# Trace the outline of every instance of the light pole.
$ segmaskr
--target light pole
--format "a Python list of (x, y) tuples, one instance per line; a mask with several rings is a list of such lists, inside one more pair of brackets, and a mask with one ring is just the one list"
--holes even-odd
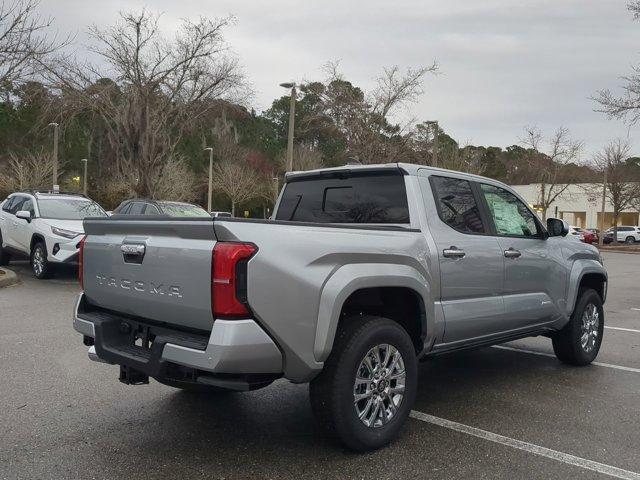
[(296, 91), (296, 83), (292, 82), (280, 83), (280, 86), (284, 88), (291, 89), (290, 106), (289, 126), (288, 131), (287, 161), (286, 167), (286, 171), (288, 172), (293, 170), (293, 151), (294, 131), (295, 113)]
[(213, 164), (213, 147), (208, 147), (203, 150), (209, 152), (209, 165), (208, 188), (208, 192), (207, 210), (210, 214), (212, 210), (212, 180), (213, 170), (212, 172)]
[(47, 125), (54, 127), (54, 134), (53, 157), (53, 190), (55, 190), (58, 183), (58, 152), (59, 124), (54, 122)]
[(434, 167), (438, 167), (438, 148), (439, 144), (438, 143), (439, 131), (438, 120), (432, 121), (425, 121), (424, 123), (431, 126), (433, 129), (434, 140), (433, 143), (433, 150), (432, 159)]
[(88, 160), (85, 158), (80, 161), (84, 164), (83, 167), (84, 172), (83, 173), (83, 193), (85, 197), (87, 194), (87, 168)]

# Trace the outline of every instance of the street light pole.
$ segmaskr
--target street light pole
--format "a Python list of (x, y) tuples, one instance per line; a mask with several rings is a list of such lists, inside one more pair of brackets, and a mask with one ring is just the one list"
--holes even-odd
[(608, 167), (608, 161), (604, 169), (603, 188), (602, 193), (601, 206), (600, 233), (598, 239), (598, 243), (601, 248), (604, 244), (604, 240), (605, 212), (606, 198)]
[(56, 187), (54, 186), (58, 184), (58, 150), (59, 128), (59, 124), (54, 122), (47, 125), (54, 127), (54, 134), (53, 157), (53, 191)]
[(87, 193), (87, 168), (88, 160), (85, 158), (80, 161), (85, 165), (83, 165), (84, 169), (83, 176), (83, 193), (86, 197)]
[(286, 83), (281, 83), (280, 86), (284, 88), (291, 88), (290, 107), (290, 111), (288, 133), (287, 158), (286, 169), (287, 173), (288, 172), (293, 170), (293, 150), (295, 115), (296, 89), (296, 84), (293, 82)]
[(212, 186), (213, 164), (213, 147), (208, 147), (203, 150), (205, 151), (209, 151), (209, 165), (208, 188), (208, 192), (207, 211), (211, 214), (212, 208)]
[(438, 167), (438, 159), (439, 137), (439, 130), (438, 121), (437, 120), (433, 121), (426, 121), (425, 123), (429, 125), (433, 128), (433, 136), (434, 134), (433, 147), (432, 162), (434, 167)]

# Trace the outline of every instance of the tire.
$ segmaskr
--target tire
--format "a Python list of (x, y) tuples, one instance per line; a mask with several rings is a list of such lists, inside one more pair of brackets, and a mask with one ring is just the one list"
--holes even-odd
[(625, 238), (625, 244), (631, 244), (635, 243), (635, 237), (631, 236), (629, 236)]
[[(406, 330), (397, 323), (385, 318), (370, 316), (356, 316), (343, 319), (337, 333), (332, 351), (325, 363), (322, 372), (310, 383), (310, 399), (313, 412), (319, 425), (349, 449), (361, 452), (377, 449), (387, 444), (396, 437), (410, 413), (415, 399), (417, 387), (417, 362), (415, 348)], [(369, 366), (376, 366), (374, 347), (383, 347), (378, 350), (379, 358), (386, 360), (387, 369), (382, 369), (382, 376), (373, 379), (373, 372), (367, 368), (365, 357), (369, 358)], [(356, 386), (357, 374), (372, 381), (365, 381)], [(402, 388), (402, 371), (405, 375), (403, 394), (391, 390)], [(364, 398), (355, 402), (356, 387)], [(365, 421), (359, 418), (358, 412), (364, 413)], [(393, 414), (391, 401), (396, 409)], [(382, 399), (378, 405), (376, 398)]]
[(33, 246), (30, 257), (30, 262), (33, 274), (38, 279), (46, 279), (51, 277), (53, 268), (51, 264), (47, 260), (47, 250), (44, 242), (38, 241)]
[(221, 394), (234, 393), (237, 391), (208, 385), (204, 385), (193, 382), (185, 382), (177, 380), (167, 379), (160, 379), (156, 378), (155, 380), (164, 385), (183, 390), (183, 391), (191, 393)]
[(564, 363), (579, 366), (589, 365), (597, 357), (602, 341), (604, 330), (604, 315), (601, 297), (594, 289), (581, 289), (576, 306), (569, 322), (564, 328), (553, 335), (552, 340), (554, 352), (557, 358)]
[(11, 259), (11, 255), (5, 250), (2, 247), (2, 234), (0, 231), (0, 266), (4, 266), (8, 265)]

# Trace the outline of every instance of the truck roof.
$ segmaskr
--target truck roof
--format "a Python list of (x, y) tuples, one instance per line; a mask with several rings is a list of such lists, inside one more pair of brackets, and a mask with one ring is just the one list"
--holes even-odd
[(397, 162), (398, 163), (375, 164), (364, 165), (358, 164), (349, 164), (338, 167), (325, 168), (305, 171), (300, 171), (286, 172), (285, 177), (286, 181), (303, 177), (321, 175), (325, 173), (347, 171), (376, 171), (393, 170), (397, 169), (408, 175), (417, 175), (419, 170), (425, 170), (435, 173), (445, 174), (468, 177), (468, 178), (493, 184), (506, 186), (504, 183), (490, 178), (468, 173), (440, 168), (425, 165)]

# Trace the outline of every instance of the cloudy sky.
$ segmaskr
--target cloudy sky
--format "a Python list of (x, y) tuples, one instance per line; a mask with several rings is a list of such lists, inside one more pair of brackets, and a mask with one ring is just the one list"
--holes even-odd
[(628, 73), (632, 64), (640, 62), (640, 22), (633, 21), (622, 0), (456, 0), (367, 1), (212, 0), (102, 0), (42, 0), (43, 13), (53, 15), (60, 32), (78, 32), (78, 42), (83, 42), (86, 25), (108, 25), (116, 20), (118, 12), (146, 7), (163, 13), (162, 25), (169, 33), (184, 17), (236, 15), (238, 23), (227, 31), (227, 40), (239, 57), (256, 92), (254, 102), (258, 110), (268, 108), (273, 98), (284, 93), (278, 85), (282, 81), (322, 79), (321, 66), (330, 60), (340, 60), (345, 77), (365, 89), (373, 84), (378, 73), (386, 66), (415, 67), (437, 60), (441, 67), (441, 75), (425, 78), (425, 96), (407, 114), (422, 120), (437, 119), (445, 131), (462, 143), (505, 146), (519, 142), (524, 125), (537, 125), (547, 135), (560, 125), (569, 128), (574, 136), (585, 142), (585, 159), (612, 137), (628, 136), (634, 141), (634, 153), (640, 153), (640, 126), (630, 127), (593, 111), (596, 105), (588, 98), (601, 88), (618, 89), (621, 83), (619, 76)]

